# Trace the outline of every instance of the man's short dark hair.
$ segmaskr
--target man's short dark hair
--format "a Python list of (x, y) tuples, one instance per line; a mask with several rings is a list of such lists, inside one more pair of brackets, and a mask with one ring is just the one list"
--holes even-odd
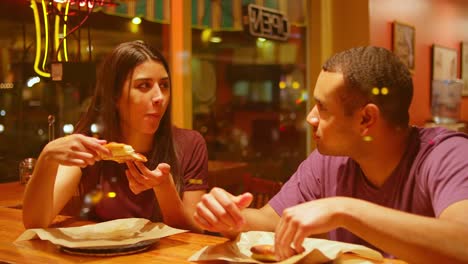
[(387, 49), (379, 47), (368, 46), (364, 47), (353, 48), (336, 54), (326, 61), (322, 67), (323, 71), (342, 73), (344, 78), (345, 85), (344, 90), (340, 95), (345, 108), (345, 114), (351, 114), (359, 107), (361, 107), (368, 103), (373, 103), (378, 106), (385, 120), (396, 126), (407, 126), (409, 121), (409, 116), (408, 112), (413, 93), (413, 85), (411, 75), (408, 69), (397, 56)]

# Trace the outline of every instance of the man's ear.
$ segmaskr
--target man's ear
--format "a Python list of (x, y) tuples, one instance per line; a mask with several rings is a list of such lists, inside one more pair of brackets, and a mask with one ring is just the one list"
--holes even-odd
[(369, 103), (362, 108), (360, 112), (361, 123), (360, 124), (361, 128), (361, 132), (364, 136), (371, 127), (377, 122), (379, 117), (380, 117), (380, 111), (377, 105), (370, 103)]

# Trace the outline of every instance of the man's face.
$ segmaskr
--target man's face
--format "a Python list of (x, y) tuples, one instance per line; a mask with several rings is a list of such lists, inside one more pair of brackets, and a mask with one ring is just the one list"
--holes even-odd
[(344, 107), (338, 94), (343, 93), (344, 84), (343, 73), (337, 73), (322, 71), (317, 80), (313, 95), (316, 103), (308, 115), (307, 120), (313, 129), (313, 138), (316, 142), (317, 148), (320, 153), (325, 155), (342, 156), (351, 156), (352, 152), (355, 147), (356, 140), (360, 140), (359, 129), (360, 118), (358, 110), (350, 116), (345, 115)]

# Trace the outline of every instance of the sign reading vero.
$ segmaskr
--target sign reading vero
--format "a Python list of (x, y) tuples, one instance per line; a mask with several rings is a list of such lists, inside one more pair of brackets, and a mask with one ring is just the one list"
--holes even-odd
[(277, 10), (251, 4), (248, 4), (248, 15), (247, 17), (248, 21), (249, 33), (254, 36), (258, 37), (262, 37), (267, 39), (282, 40), (287, 40), (289, 36), (289, 23), (286, 17), (281, 13)]

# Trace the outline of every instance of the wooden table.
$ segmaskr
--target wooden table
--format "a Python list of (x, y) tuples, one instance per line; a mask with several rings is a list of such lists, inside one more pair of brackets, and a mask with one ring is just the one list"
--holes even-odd
[[(36, 240), (24, 241), (13, 244), (13, 241), (25, 230), (22, 224), (21, 217), (21, 210), (9, 208), (0, 208), (0, 262), (4, 261), (16, 263), (89, 263), (191, 263), (186, 260), (194, 253), (207, 245), (212, 245), (225, 242), (228, 239), (220, 237), (187, 232), (160, 239), (159, 243), (154, 246), (147, 251), (141, 253), (123, 256), (113, 257), (94, 257), (70, 255), (62, 252), (55, 246), (48, 241)], [(79, 222), (70, 217), (58, 217), (55, 222), (54, 226), (70, 226), (79, 225)]]
[[(222, 243), (227, 241), (226, 238), (188, 232), (161, 238), (159, 242), (148, 250), (140, 253), (123, 256), (109, 257), (98, 257), (70, 255), (62, 252), (54, 245), (47, 241), (43, 241), (38, 239), (13, 243), (20, 234), (25, 230), (22, 224), (21, 217), (21, 210), (3, 207), (0, 207), (0, 263), (5, 262), (10, 263), (38, 263), (42, 264), (47, 263), (152, 263), (190, 263), (187, 259), (197, 251), (208, 245), (213, 245)], [(54, 226), (76, 226), (85, 223), (71, 217), (59, 216), (54, 220)], [(358, 258), (351, 254), (345, 254), (338, 261), (353, 259), (354, 261)], [(383, 263), (403, 264), (406, 263), (398, 260), (385, 259)], [(226, 263), (221, 261), (211, 261), (209, 262), (200, 262), (213, 264)]]
[(20, 183), (19, 180), (18, 182), (2, 183), (0, 185), (0, 207), (5, 207), (20, 208), (22, 204), (25, 187), (25, 185)]

